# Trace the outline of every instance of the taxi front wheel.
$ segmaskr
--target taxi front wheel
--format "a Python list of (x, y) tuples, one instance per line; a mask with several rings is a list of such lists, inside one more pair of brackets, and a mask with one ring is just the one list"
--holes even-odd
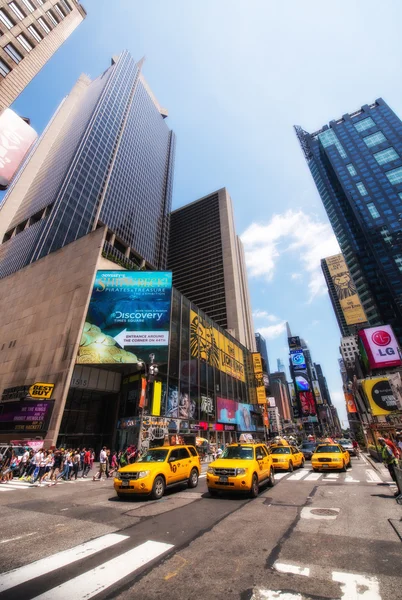
[(153, 499), (158, 500), (164, 495), (165, 489), (165, 482), (162, 476), (160, 476), (160, 475), (156, 477), (154, 481), (151, 495)]
[(250, 492), (251, 497), (254, 498), (258, 496), (259, 491), (258, 478), (256, 474), (254, 474), (252, 479), (252, 483), (251, 487)]
[(347, 471), (347, 467), (345, 462), (343, 462), (343, 465), (341, 470), (342, 472), (346, 472)]
[(188, 482), (188, 486), (189, 488), (193, 488), (197, 487), (198, 483), (198, 473), (197, 469), (193, 468), (190, 474), (190, 476)]
[(293, 464), (291, 460), (289, 463), (288, 471), (290, 472), (293, 472)]
[(275, 483), (275, 481), (274, 470), (271, 468), (269, 477), (268, 482), (268, 487), (273, 487)]

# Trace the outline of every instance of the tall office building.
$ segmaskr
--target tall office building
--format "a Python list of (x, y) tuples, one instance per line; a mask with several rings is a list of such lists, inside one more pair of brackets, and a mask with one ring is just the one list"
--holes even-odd
[(12, 1), (0, 0), (0, 112), (12, 104), (19, 95), (86, 16), (85, 8), (76, 0), (24, 0)]
[(263, 369), (269, 376), (270, 370), (269, 361), (266, 342), (265, 338), (258, 331), (255, 334), (256, 345), (256, 349), (260, 354), (262, 358), (263, 365)]
[(172, 212), (170, 219), (170, 236), (168, 266), (173, 272), (173, 283), (176, 288), (198, 306), (223, 328), (227, 330), (250, 350), (255, 350), (255, 341), (243, 247), (241, 241), (235, 232), (232, 201), (225, 187), (217, 191)]
[(300, 144), (350, 272), (370, 325), (391, 324), (401, 343), (402, 340), (402, 122), (381, 98), (373, 103), (330, 123), (311, 135), (297, 126), (296, 131)]
[(157, 102), (141, 72), (142, 63), (136, 63), (128, 52), (123, 52), (102, 75), (93, 81), (82, 75), (70, 94), (61, 104), (41, 138), (34, 152), (14, 181), (0, 209), (0, 277), (4, 277), (84, 236), (105, 224), (109, 230), (105, 253), (118, 254), (125, 267), (145, 261), (148, 266), (164, 269), (166, 265), (174, 163), (175, 138), (164, 120), (168, 113)]

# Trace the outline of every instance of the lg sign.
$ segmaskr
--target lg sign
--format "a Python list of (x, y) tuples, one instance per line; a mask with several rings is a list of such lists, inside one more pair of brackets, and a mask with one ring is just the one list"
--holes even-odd
[(391, 337), (388, 332), (387, 332), (383, 330), (377, 330), (379, 331), (375, 331), (372, 335), (371, 338), (374, 343), (379, 346), (388, 346), (391, 342)]
[(366, 329), (359, 331), (359, 335), (365, 348), (371, 369), (382, 368), (389, 366), (397, 366), (401, 365), (400, 353), (397, 341), (391, 327), (388, 325), (379, 327)]

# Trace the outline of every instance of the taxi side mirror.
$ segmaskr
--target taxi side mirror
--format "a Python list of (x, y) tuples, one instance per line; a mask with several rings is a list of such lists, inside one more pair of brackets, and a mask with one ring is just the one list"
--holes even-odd
[(261, 454), (257, 454), (256, 457), (257, 460), (263, 460), (263, 455)]
[(177, 459), (173, 456), (170, 456), (168, 460), (168, 462), (173, 462)]

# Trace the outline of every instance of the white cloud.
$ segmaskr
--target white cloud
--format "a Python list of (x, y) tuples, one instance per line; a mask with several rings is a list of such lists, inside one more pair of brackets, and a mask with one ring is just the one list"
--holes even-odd
[[(271, 282), (273, 278), (278, 261), (285, 253), (291, 256), (292, 262), (299, 261), (308, 282), (310, 301), (316, 296), (325, 293), (326, 287), (320, 264), (321, 259), (339, 252), (339, 247), (329, 223), (322, 222), (301, 211), (288, 210), (284, 213), (274, 215), (267, 224), (252, 223), (241, 236), (245, 248), (246, 262), (251, 277), (262, 277)], [(298, 279), (303, 278), (303, 273), (292, 273), (292, 279)]]
[(285, 331), (286, 327), (286, 321), (280, 321), (282, 322), (264, 327), (259, 327), (257, 330), (264, 338), (269, 339), (273, 339), (277, 338)]
[(257, 309), (253, 311), (253, 317), (256, 319), (262, 319), (274, 323), (280, 320), (277, 316), (270, 314), (266, 311), (258, 309)]

